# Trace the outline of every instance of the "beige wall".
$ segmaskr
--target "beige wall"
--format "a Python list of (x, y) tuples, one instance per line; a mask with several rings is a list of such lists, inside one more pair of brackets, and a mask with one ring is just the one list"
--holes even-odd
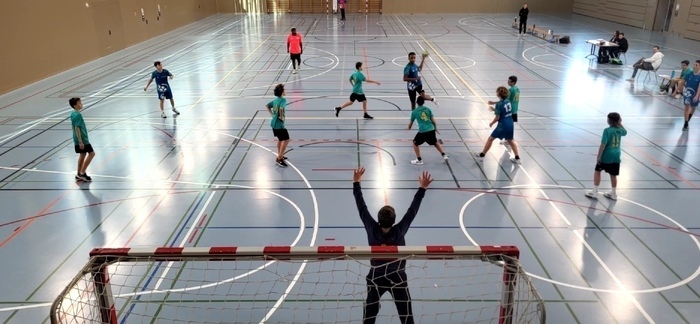
[(700, 0), (687, 0), (685, 1), (680, 1), (681, 7), (678, 12), (678, 16), (675, 16), (672, 21), (672, 27), (678, 27), (684, 37), (696, 40), (700, 40)]
[[(646, 29), (651, 30), (655, 20), (659, 21), (665, 19), (666, 9), (657, 10), (658, 0), (574, 0), (573, 9), (574, 13)], [(679, 6), (677, 13), (674, 8), (669, 27), (668, 32), (674, 35), (700, 41), (700, 0), (675, 0), (675, 4)], [(665, 17), (656, 17), (657, 14), (657, 13)]]
[(417, 14), (450, 13), (512, 13), (515, 18), (523, 3), (527, 2), (530, 9), (530, 16), (534, 17), (538, 12), (543, 13), (564, 13), (568, 14), (572, 12), (574, 0), (490, 0), (478, 1), (456, 0), (383, 0), (382, 8), (382, 12), (386, 14), (398, 14), (413, 13)]
[(656, 0), (574, 0), (573, 9), (573, 13), (579, 14), (641, 28), (647, 26), (651, 29), (656, 10)]
[[(217, 13), (217, 0), (1, 0), (0, 5), (0, 65), (0, 94), (5, 93), (132, 45)], [(141, 18), (141, 8), (144, 8), (145, 20)], [(158, 4), (162, 9), (158, 17)]]
[(219, 13), (257, 13), (255, 12), (266, 13), (266, 0), (216, 0), (216, 3)]

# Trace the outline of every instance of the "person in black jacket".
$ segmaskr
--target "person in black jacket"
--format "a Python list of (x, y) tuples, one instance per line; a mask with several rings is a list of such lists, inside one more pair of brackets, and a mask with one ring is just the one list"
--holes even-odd
[(519, 35), (523, 33), (523, 37), (527, 32), (527, 27), (526, 27), (529, 11), (527, 3), (525, 3), (519, 12)]
[[(370, 246), (405, 246), (405, 235), (417, 214), (427, 188), (433, 180), (428, 172), (424, 171), (419, 178), (420, 187), (416, 193), (410, 206), (403, 218), (395, 226), (396, 214), (394, 208), (387, 205), (381, 208), (378, 213), (378, 222), (374, 220), (367, 207), (363, 198), (360, 182), (365, 170), (362, 166), (354, 171), (353, 180), (353, 192), (360, 217), (366, 230)], [(414, 324), (410, 295), (405, 270), (406, 260), (393, 260), (371, 260), (371, 268), (366, 278), (368, 295), (364, 306), (363, 323), (375, 323), (380, 306), (380, 298), (385, 292), (389, 292), (393, 297), (399, 316), (400, 322), (404, 324)]]
[(612, 47), (610, 51), (612, 56), (619, 59), (620, 53), (626, 53), (628, 49), (629, 45), (628, 40), (624, 37), (624, 33), (620, 33), (617, 38), (616, 42), (618, 45), (618, 47)]
[[(601, 47), (600, 46), (598, 55), (599, 57), (604, 56), (612, 56), (613, 54), (613, 50), (606, 47)], [(609, 42), (617, 44), (620, 33), (619, 31), (615, 31), (614, 35), (612, 37), (609, 41)]]

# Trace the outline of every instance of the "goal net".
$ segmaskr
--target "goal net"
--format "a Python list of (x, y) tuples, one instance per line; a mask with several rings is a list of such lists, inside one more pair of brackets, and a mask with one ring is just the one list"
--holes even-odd
[[(545, 323), (545, 310), (543, 302), (518, 261), (519, 251), (515, 246), (490, 246), (472, 247), (450, 246), (353, 247), (347, 246), (295, 247), (270, 246), (266, 247), (105, 248), (91, 250), (89, 261), (52, 304), (50, 313), (51, 323), (360, 323), (364, 318), (385, 323)], [(378, 301), (376, 292), (385, 292)]]

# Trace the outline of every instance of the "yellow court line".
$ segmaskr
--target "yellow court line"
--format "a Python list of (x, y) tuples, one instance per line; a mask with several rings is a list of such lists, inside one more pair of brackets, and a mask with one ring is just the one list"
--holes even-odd
[(481, 101), (485, 104), (484, 105), (488, 106), (488, 105), (487, 101), (482, 98), (482, 96), (477, 93), (466, 81), (462, 76), (457, 73), (457, 72), (428, 41), (428, 40), (423, 37), (423, 35), (419, 35), (425, 43), (425, 44), (431, 48), (432, 52), (438, 55), (438, 56), (443, 62), (453, 73), (469, 90), (471, 92)]
[(223, 77), (210, 89), (203, 95), (184, 112), (190, 111), (214, 90), (227, 78), (242, 64), (260, 48), (264, 44), (273, 36), (269, 35), (265, 40), (261, 42), (258, 46), (245, 57), (234, 67)]

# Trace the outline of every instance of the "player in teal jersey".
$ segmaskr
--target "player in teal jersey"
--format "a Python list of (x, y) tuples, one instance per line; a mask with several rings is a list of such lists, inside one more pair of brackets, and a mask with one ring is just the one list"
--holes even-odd
[(357, 62), (355, 66), (356, 66), (356, 71), (350, 76), (349, 81), (353, 87), (352, 93), (350, 96), (349, 101), (345, 103), (340, 106), (334, 108), (336, 117), (338, 117), (341, 110), (353, 104), (356, 99), (359, 102), (363, 103), (363, 110), (365, 119), (370, 119), (374, 118), (367, 113), (367, 100), (363, 92), (362, 85), (363, 82), (372, 83), (380, 85), (380, 82), (372, 80), (366, 78), (362, 72), (363, 70), (363, 62)]
[(71, 124), (71, 128), (73, 135), (73, 139), (75, 152), (79, 154), (77, 166), (77, 173), (75, 177), (76, 180), (91, 181), (92, 179), (87, 175), (86, 170), (94, 157), (95, 153), (93, 148), (89, 140), (86, 126), (83, 118), (81, 112), (83, 105), (80, 98), (70, 98), (69, 103), (73, 110), (70, 116)]
[(410, 130), (415, 120), (420, 128), (413, 141), (413, 146), (417, 159), (410, 162), (413, 164), (418, 165), (422, 165), (423, 161), (421, 157), (419, 146), (425, 143), (435, 146), (438, 151), (440, 152), (444, 160), (448, 160), (448, 156), (443, 150), (441, 145), (438, 141), (436, 135), (436, 125), (434, 117), (431, 110), (423, 105), (425, 102), (425, 98), (419, 96), (416, 101), (418, 107), (411, 112), (411, 119), (407, 129)]
[(689, 74), (693, 73), (693, 69), (689, 66), (690, 62), (687, 60), (682, 60), (681, 63), (681, 69), (680, 76), (674, 78), (669, 81), (668, 88), (660, 90), (660, 94), (670, 93), (670, 96), (676, 98), (674, 99), (679, 99), (681, 94), (683, 91), (684, 84), (684, 80)]
[(617, 177), (619, 174), (621, 159), (621, 138), (627, 134), (626, 130), (622, 125), (621, 117), (619, 113), (613, 112), (608, 114), (607, 120), (609, 127), (604, 130), (597, 156), (597, 162), (595, 167), (594, 180), (594, 189), (586, 192), (586, 196), (593, 199), (597, 199), (599, 186), (601, 179), (601, 171), (605, 171), (610, 175), (612, 191), (603, 195), (612, 200), (617, 200), (616, 190), (617, 184)]
[(290, 137), (285, 125), (286, 112), (285, 114), (286, 100), (284, 97), (285, 93), (284, 84), (278, 84), (274, 90), (274, 94), (277, 98), (267, 104), (266, 107), (271, 116), (271, 127), (273, 131), (273, 135), (278, 138), (276, 164), (282, 167), (286, 167), (288, 166), (285, 162), (286, 158), (284, 154), (290, 140)]

